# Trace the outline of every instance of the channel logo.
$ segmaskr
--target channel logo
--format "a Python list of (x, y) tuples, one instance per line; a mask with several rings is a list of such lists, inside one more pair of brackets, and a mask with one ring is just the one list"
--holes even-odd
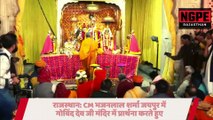
[(185, 28), (189, 29), (193, 28), (191, 29), (198, 28), (211, 28), (211, 8), (179, 8), (178, 16), (179, 18), (179, 28), (181, 29)]

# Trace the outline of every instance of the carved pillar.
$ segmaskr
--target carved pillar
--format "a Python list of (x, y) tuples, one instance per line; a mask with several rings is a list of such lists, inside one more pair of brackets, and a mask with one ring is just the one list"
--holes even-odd
[(15, 20), (17, 19), (15, 19), (19, 9), (17, 2), (17, 0), (0, 0), (0, 35), (7, 33), (11, 31), (14, 31), (15, 25)]

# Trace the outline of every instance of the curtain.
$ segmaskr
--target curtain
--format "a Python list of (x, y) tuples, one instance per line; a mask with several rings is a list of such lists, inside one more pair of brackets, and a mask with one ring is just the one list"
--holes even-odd
[(16, 57), (20, 58), (19, 59), (19, 60), (16, 64), (17, 75), (18, 74), (23, 74), (24, 72), (24, 68), (23, 63), (25, 55), (24, 47), (24, 43), (22, 37), (22, 27), (21, 23), (24, 11), (25, 1), (26, 0), (18, 0), (19, 11), (16, 17), (16, 33), (18, 40), (18, 51), (16, 53)]
[(132, 0), (126, 0), (125, 9), (126, 14), (125, 15), (125, 35), (126, 37), (129, 33), (130, 34), (132, 28), (131, 27), (131, 21), (132, 23), (131, 19), (132, 21), (132, 15), (131, 17), (132, 13), (131, 15), (132, 11)]
[[(176, 49), (176, 27), (175, 20), (172, 13), (173, 11), (173, 0), (164, 0), (164, 8), (166, 15), (168, 26), (169, 31), (171, 36), (171, 51), (170, 51), (174, 56)], [(163, 73), (163, 77), (168, 80), (172, 83), (173, 82), (174, 74), (174, 61), (168, 58), (166, 58), (166, 62)]]
[[(27, 0), (25, 1), (24, 10), (25, 8), (23, 15), (21, 25), (23, 29), (21, 30), (22, 36), (24, 39), (26, 56), (25, 59), (27, 59), (28, 62), (34, 63), (36, 59), (37, 60), (40, 59), (40, 53), (43, 47), (44, 42), (49, 30), (51, 30), (50, 29), (45, 19), (39, 6), (38, 0)], [(56, 26), (57, 12), (56, 1), (54, 0), (40, 0), (42, 6), (48, 20), (54, 32), (56, 33)]]
[[(135, 32), (135, 34), (138, 41), (138, 43), (142, 51), (141, 60), (151, 62), (156, 68), (156, 66), (157, 44), (151, 40), (151, 36), (157, 36), (159, 41), (159, 54), (161, 51), (161, 46), (162, 22), (162, 0), (126, 0), (126, 13), (127, 11), (126, 20), (126, 34), (130, 34), (128, 33), (132, 30), (136, 31)], [(159, 64), (160, 62), (160, 58), (159, 56), (158, 63)]]
[[(175, 21), (172, 14), (173, 5), (173, 1), (171, 0), (126, 0), (126, 20), (126, 24), (125, 22), (126, 27), (125, 34), (129, 34), (131, 30), (134, 30), (138, 41), (138, 43), (142, 51), (141, 60), (143, 61), (147, 61), (152, 63), (154, 67), (156, 67), (157, 45), (157, 43), (151, 40), (151, 36), (157, 36), (159, 41), (159, 48), (158, 55), (159, 53), (158, 62), (158, 66), (161, 70), (162, 75), (165, 79), (171, 83), (173, 82), (174, 66), (174, 61), (165, 57), (164, 52), (171, 48), (170, 51), (173, 55), (175, 53), (176, 37)], [(162, 29), (165, 27), (165, 24), (162, 23), (166, 21), (166, 30), (166, 32), (167, 30), (169, 35), (165, 36), (163, 36), (165, 30)], [(165, 45), (165, 39), (169, 36), (170, 39), (167, 40), (168, 44)], [(162, 13), (165, 12), (165, 14)]]

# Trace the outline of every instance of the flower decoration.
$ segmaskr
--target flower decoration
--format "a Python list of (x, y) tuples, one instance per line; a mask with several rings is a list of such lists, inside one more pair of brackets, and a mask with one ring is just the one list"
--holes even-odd
[(76, 78), (75, 76), (77, 86), (79, 84), (81, 84), (87, 81), (87, 78), (86, 71), (82, 70), (78, 70), (76, 73)]

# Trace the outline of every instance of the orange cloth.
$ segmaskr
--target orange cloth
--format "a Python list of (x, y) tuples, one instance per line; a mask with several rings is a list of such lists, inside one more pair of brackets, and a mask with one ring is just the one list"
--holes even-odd
[(94, 40), (91, 38), (86, 38), (86, 39), (82, 41), (81, 48), (79, 54), (80, 60), (84, 60), (85, 59), (89, 56), (90, 56), (92, 52), (96, 52), (98, 47), (98, 43)]
[(91, 38), (87, 38), (84, 40), (83, 41), (81, 45), (81, 48), (79, 54), (80, 60), (82, 61), (83, 69), (86, 70), (88, 76), (92, 75), (92, 69), (90, 69), (90, 64), (92, 64), (96, 63), (97, 57), (97, 53), (98, 45), (97, 41), (96, 41)]
[(35, 63), (36, 66), (39, 67), (45, 67), (46, 66), (46, 62), (42, 60), (37, 60)]
[(132, 80), (133, 78), (133, 82), (138, 83), (142, 83), (143, 81), (143, 77), (138, 75), (139, 76), (133, 76)]
[(17, 32), (18, 44), (17, 43), (18, 51), (16, 53), (16, 57), (20, 58), (19, 59), (19, 60), (16, 64), (17, 74), (24, 74), (24, 68), (23, 61), (25, 56), (24, 47), (24, 43), (22, 38), (20, 34)]
[(77, 98), (77, 92), (73, 90), (71, 90), (69, 95), (68, 98)]
[[(195, 114), (196, 120), (213, 120), (213, 118), (207, 115), (206, 111), (207, 113), (207, 111), (202, 110), (198, 109), (196, 111), (196, 116)], [(213, 97), (209, 95), (208, 96), (207, 95), (203, 101), (206, 102), (211, 103), (209, 104), (213, 105)]]
[(213, 118), (208, 116), (206, 113), (206, 111), (198, 109), (197, 108), (195, 116), (196, 120), (213, 120)]
[(18, 54), (22, 57), (26, 56), (25, 55), (24, 48), (24, 43), (22, 38), (21, 35), (18, 35)]
[(31, 78), (31, 82), (34, 88), (36, 86), (40, 83), (39, 82), (37, 77), (33, 77)]
[(147, 93), (144, 91), (143, 91), (141, 87), (137, 86), (133, 87), (135, 88), (129, 90), (125, 93), (124, 98), (143, 98), (147, 97)]
[(204, 101), (209, 103), (213, 105), (213, 97), (209, 95), (205, 97)]

